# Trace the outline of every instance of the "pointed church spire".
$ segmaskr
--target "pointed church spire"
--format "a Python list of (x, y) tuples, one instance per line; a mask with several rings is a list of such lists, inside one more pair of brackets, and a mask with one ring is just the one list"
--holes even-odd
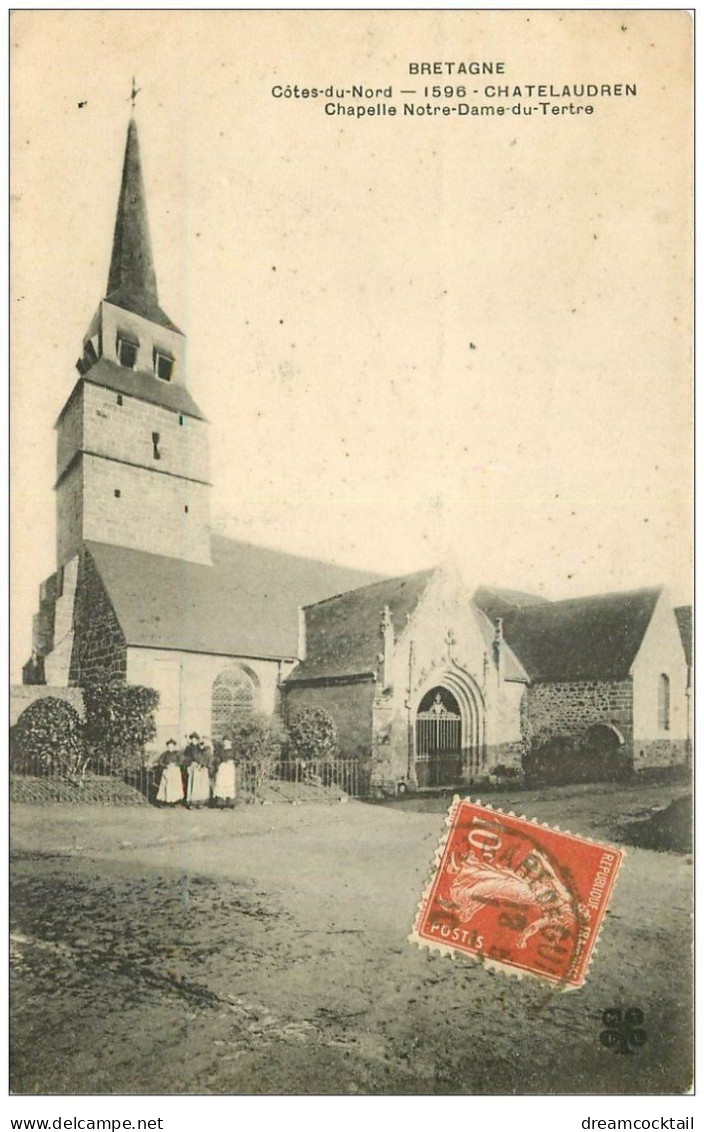
[(110, 300), (117, 293), (123, 301), (118, 305), (127, 305), (130, 298), (158, 303), (156, 279), (152, 253), (136, 122), (132, 116), (129, 123), (117, 213), (106, 297)]
[(134, 100), (138, 92), (133, 81), (132, 95), (132, 115), (129, 122), (113, 242), (106, 297), (108, 301), (150, 320), (177, 330), (158, 305), (157, 284), (150, 237), (137, 127), (134, 117)]

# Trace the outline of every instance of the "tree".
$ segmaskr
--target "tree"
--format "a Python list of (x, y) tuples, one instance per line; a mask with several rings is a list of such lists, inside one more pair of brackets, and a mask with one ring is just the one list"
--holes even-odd
[(128, 770), (140, 769), (144, 765), (145, 747), (156, 735), (156, 724), (155, 715), (159, 702), (159, 693), (151, 688), (114, 681), (106, 681), (87, 685), (84, 689), (85, 719), (85, 740), (95, 759), (100, 762), (112, 773)]
[(82, 723), (77, 711), (67, 702), (56, 697), (48, 696), (31, 703), (21, 714), (13, 730), (11, 756), (12, 769), (23, 773), (48, 774), (55, 772), (66, 774), (79, 774), (85, 769), (86, 762)]
[(333, 718), (324, 708), (312, 706), (302, 709), (294, 719), (289, 729), (290, 747), (292, 756), (299, 759), (320, 761), (333, 758), (337, 750), (337, 729)]
[(253, 714), (231, 724), (226, 737), (231, 740), (234, 754), (238, 761), (247, 763), (252, 776), (253, 793), (260, 793), (262, 785), (271, 778), (276, 762), (280, 759), (285, 740), (285, 734), (280, 724), (263, 715)]

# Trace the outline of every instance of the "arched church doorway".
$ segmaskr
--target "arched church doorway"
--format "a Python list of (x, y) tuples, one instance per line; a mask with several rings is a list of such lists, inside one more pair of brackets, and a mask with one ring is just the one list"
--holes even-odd
[(422, 697), (416, 717), (416, 740), (415, 747), (417, 780), (419, 788), (454, 784), (460, 780), (462, 767), (462, 718), (458, 701), (449, 689), (439, 686), (431, 689)]
[(222, 740), (233, 725), (250, 716), (257, 708), (258, 690), (253, 677), (242, 667), (234, 665), (222, 671), (215, 680), (212, 687), (211, 710), (211, 735), (214, 740)]

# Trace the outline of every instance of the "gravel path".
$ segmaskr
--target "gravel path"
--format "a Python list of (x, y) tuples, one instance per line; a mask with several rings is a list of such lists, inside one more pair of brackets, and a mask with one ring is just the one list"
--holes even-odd
[[(689, 1085), (691, 864), (686, 856), (630, 847), (587, 983), (581, 990), (561, 995), (538, 983), (491, 974), (472, 962), (433, 955), (406, 942), (443, 822), (444, 800), (390, 807), (363, 805), (249, 807), (232, 813), (18, 806), (13, 813), (12, 918), (12, 1085), (17, 1093), (601, 1093), (682, 1093)], [(495, 803), (546, 820), (591, 836), (614, 836), (629, 823), (685, 792), (645, 787), (515, 793)], [(605, 1048), (599, 1040), (603, 1010), (637, 1005), (645, 1013), (646, 1044), (628, 1056)]]

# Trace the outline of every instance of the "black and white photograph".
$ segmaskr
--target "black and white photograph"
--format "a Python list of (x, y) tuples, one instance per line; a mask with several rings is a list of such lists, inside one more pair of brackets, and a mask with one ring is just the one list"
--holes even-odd
[(683, 1097), (693, 1090), (692, 845), (692, 14), (685, 10), (42, 10), (10, 14), (10, 1092), (15, 1096), (636, 1096)]

